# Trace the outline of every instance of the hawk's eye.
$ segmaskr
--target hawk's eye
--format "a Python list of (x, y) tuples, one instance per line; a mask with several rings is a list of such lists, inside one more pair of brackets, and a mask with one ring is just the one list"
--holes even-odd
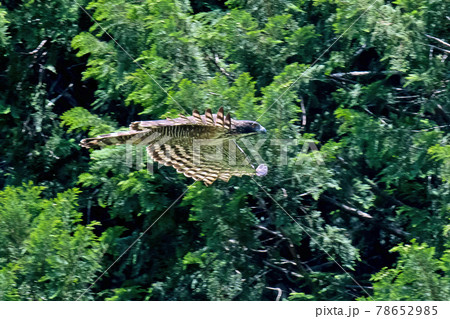
[(257, 128), (258, 126), (258, 124), (254, 123), (250, 126), (252, 126), (252, 128)]

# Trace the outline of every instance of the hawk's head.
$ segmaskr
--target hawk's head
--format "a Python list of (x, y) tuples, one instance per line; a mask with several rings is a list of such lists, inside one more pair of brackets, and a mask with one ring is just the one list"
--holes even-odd
[(232, 135), (236, 135), (245, 136), (254, 134), (259, 133), (266, 133), (266, 129), (257, 122), (256, 121), (244, 120), (233, 120), (232, 123), (231, 129), (229, 133)]

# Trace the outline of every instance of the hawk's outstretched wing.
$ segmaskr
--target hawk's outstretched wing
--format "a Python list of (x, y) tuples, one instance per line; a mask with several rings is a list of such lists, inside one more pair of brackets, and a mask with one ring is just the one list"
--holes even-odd
[(240, 148), (235, 145), (234, 140), (224, 139), (218, 139), (210, 144), (196, 144), (196, 141), (188, 138), (181, 138), (171, 140), (163, 144), (155, 144), (147, 147), (147, 154), (154, 160), (164, 165), (174, 167), (178, 172), (194, 179), (203, 181), (208, 186), (218, 179), (228, 182), (232, 176), (242, 177), (244, 175), (266, 175), (264, 174), (259, 174)]
[(256, 170), (244, 153), (236, 143), (234, 139), (246, 134), (250, 134), (260, 131), (262, 127), (257, 123), (252, 121), (242, 121), (232, 120), (229, 115), (225, 116), (221, 107), (217, 114), (212, 114), (209, 108), (204, 115), (200, 115), (195, 109), (190, 117), (181, 116), (175, 119), (133, 122), (130, 126), (130, 131), (114, 133), (88, 139), (82, 140), (81, 145), (88, 148), (96, 148), (107, 145), (129, 144), (147, 146), (147, 153), (155, 161), (164, 165), (173, 167), (179, 172), (196, 180), (201, 180), (208, 186), (218, 179), (228, 182), (232, 176), (255, 175), (262, 176), (267, 173), (267, 166), (261, 164)]

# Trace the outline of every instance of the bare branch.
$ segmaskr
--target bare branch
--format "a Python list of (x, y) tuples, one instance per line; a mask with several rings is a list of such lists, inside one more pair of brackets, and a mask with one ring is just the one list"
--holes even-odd
[(349, 71), (351, 72), (346, 72), (334, 73), (329, 75), (330, 77), (341, 78), (345, 77), (346, 76), (356, 76), (377, 75), (381, 75), (379, 74), (386, 75), (397, 74), (401, 74), (401, 72), (395, 71), (383, 71), (379, 72), (367, 71)]
[(38, 46), (36, 49), (30, 52), (28, 52), (29, 55), (33, 55), (39, 52), (43, 46), (47, 43), (47, 40), (43, 40)]
[(369, 214), (352, 207), (351, 207), (339, 202), (332, 198), (328, 196), (324, 195), (322, 195), (323, 198), (329, 202), (342, 209), (355, 215), (368, 219), (372, 219), (373, 217)]
[(281, 297), (283, 292), (281, 288), (266, 287), (266, 289), (273, 290), (277, 291), (278, 292), (277, 294), (276, 301), (280, 301)]
[(450, 123), (450, 116), (448, 114), (443, 108), (440, 104), (437, 104), (437, 110), (441, 113), (444, 118), (445, 118), (446, 122)]
[(322, 198), (329, 202), (345, 211), (350, 213), (365, 220), (375, 224), (384, 230), (392, 234), (405, 239), (409, 237), (410, 234), (392, 225), (379, 220), (374, 218), (369, 214), (339, 202), (332, 198), (323, 194), (321, 197)]
[(300, 101), (302, 113), (302, 126), (305, 127), (307, 123), (306, 112), (306, 110), (303, 99), (302, 97)]
[(435, 37), (430, 35), (425, 34), (425, 36), (438, 42), (448, 47), (450, 47), (450, 44), (441, 39)]
[(221, 60), (220, 60), (218, 55), (216, 54), (214, 54), (214, 58), (208, 56), (205, 58), (213, 62), (214, 65), (219, 69), (221, 73), (225, 75), (228, 79), (232, 81), (234, 80), (232, 75), (227, 72), (220, 64), (221, 64)]
[(280, 232), (269, 230), (269, 229), (265, 227), (260, 225), (256, 225), (255, 227), (266, 232), (271, 234), (282, 239), (286, 239), (287, 238), (283, 236)]
[(436, 49), (442, 51), (446, 53), (450, 53), (450, 51), (445, 49), (441, 48), (440, 47), (429, 44), (427, 45), (434, 49)]
[(292, 271), (291, 271), (279, 266), (277, 266), (265, 260), (263, 260), (263, 263), (268, 266), (275, 269), (280, 271), (287, 275), (289, 275), (293, 276), (297, 278), (301, 278), (305, 277), (300, 274)]

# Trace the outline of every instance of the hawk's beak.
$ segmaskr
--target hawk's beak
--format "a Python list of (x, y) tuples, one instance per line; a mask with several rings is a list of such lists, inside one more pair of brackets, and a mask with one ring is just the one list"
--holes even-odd
[(267, 132), (267, 130), (263, 127), (261, 126), (259, 130), (259, 134), (260, 133), (266, 134)]

